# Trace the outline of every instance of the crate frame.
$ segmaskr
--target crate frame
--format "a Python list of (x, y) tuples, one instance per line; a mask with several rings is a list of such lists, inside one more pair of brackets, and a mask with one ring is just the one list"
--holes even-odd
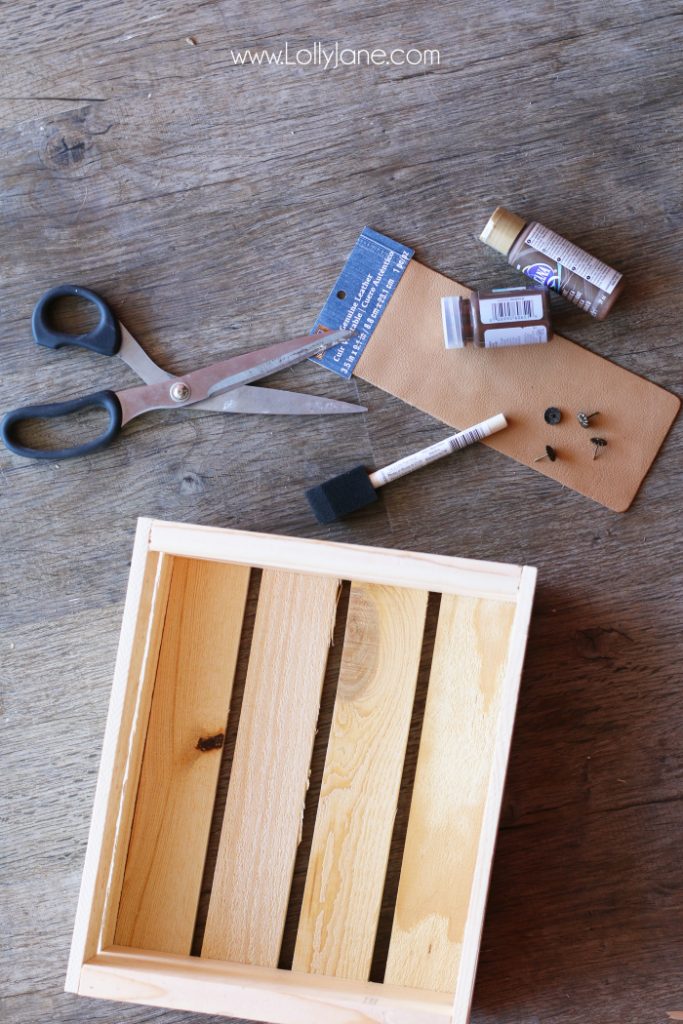
[[(65, 987), (66, 991), (94, 997), (285, 1024), (366, 1024), (391, 1020), (392, 1024), (464, 1024), (469, 1015), (488, 887), (537, 571), (530, 567), (159, 521), (143, 518), (138, 521), (108, 717)], [(454, 997), (445, 993), (369, 981), (362, 981), (115, 946), (114, 935), (149, 716), (163, 617), (158, 613), (167, 595), (173, 557), (233, 563), (263, 569), (273, 569), (472, 597), (481, 597), (514, 604), (498, 720)]]

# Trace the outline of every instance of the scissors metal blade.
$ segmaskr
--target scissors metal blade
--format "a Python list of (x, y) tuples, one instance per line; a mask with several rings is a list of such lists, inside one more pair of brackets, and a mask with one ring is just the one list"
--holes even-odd
[(273, 415), (323, 415), (350, 414), (366, 412), (366, 407), (338, 400), (254, 385), (243, 385), (225, 393), (214, 396), (194, 405), (192, 408), (223, 413), (239, 413)]
[(147, 385), (173, 379), (173, 374), (164, 370), (155, 363), (139, 343), (130, 333), (120, 321), (121, 345), (117, 354)]
[(203, 371), (196, 371), (197, 374), (208, 373), (219, 375), (222, 366), (227, 373), (224, 377), (208, 382), (207, 397), (225, 392), (239, 386), (270, 375), (298, 362), (316, 355), (348, 339), (355, 332), (348, 330), (342, 330), (333, 333), (308, 335), (263, 348), (254, 352), (227, 360), (223, 363), (217, 363)]
[(280, 370), (317, 354), (348, 339), (355, 332), (348, 330), (340, 330), (332, 333), (302, 336), (223, 360), (187, 374), (140, 387), (123, 390), (115, 393), (122, 407), (122, 426), (139, 415), (154, 409), (173, 408), (182, 408), (194, 405), (208, 398), (270, 375)]

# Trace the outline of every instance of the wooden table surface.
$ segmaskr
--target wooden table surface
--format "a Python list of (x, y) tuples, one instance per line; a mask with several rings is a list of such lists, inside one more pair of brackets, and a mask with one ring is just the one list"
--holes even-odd
[[(561, 333), (672, 390), (681, 388), (681, 5), (676, 1), (479, 2), (277, 4), (117, 2), (39, 4), (7, 0), (0, 39), (1, 345), (2, 408), (134, 383), (126, 366), (74, 350), (53, 353), (31, 344), (29, 314), (42, 289), (68, 279), (100, 289), (155, 360), (178, 372), (234, 351), (308, 329), (362, 226), (367, 223), (416, 248), (419, 260), (470, 285), (518, 283), (515, 273), (476, 238), (497, 203), (545, 222), (622, 269), (629, 286), (610, 319), (600, 325), (558, 300), (555, 323)], [(79, 999), (61, 992), (83, 860), (136, 517), (141, 515), (531, 564), (539, 567), (539, 582), (474, 999), (475, 1024), (599, 1024), (664, 1021), (668, 1010), (682, 1009), (681, 701), (681, 423), (676, 424), (630, 512), (617, 515), (489, 450), (470, 449), (387, 488), (384, 505), (329, 529), (314, 524), (303, 497), (304, 488), (360, 461), (376, 467), (446, 435), (444, 426), (366, 384), (342, 381), (307, 363), (282, 375), (282, 385), (368, 404), (364, 418), (299, 420), (160, 413), (136, 420), (116, 445), (86, 460), (39, 463), (0, 452), (2, 515), (2, 967), (2, 1019), (13, 1024), (206, 1020), (192, 1015)], [(440, 67), (235, 67), (229, 51), (249, 45), (281, 47), (286, 39), (296, 49), (317, 40), (349, 47), (440, 47)]]

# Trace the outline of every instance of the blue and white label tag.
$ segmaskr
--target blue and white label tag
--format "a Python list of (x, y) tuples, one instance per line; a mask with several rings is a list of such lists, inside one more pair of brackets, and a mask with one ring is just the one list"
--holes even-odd
[(415, 251), (369, 228), (364, 227), (340, 275), (330, 293), (311, 333), (321, 330), (353, 329), (356, 333), (349, 341), (327, 351), (315, 360), (345, 379), (350, 377), (408, 263)]

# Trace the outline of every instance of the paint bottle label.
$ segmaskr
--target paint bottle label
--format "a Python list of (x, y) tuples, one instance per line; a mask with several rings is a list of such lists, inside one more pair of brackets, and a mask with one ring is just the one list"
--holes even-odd
[(505, 328), (486, 328), (483, 333), (484, 347), (493, 348), (543, 343), (548, 341), (548, 331), (543, 324), (531, 326), (512, 326)]
[(539, 285), (551, 288), (586, 311), (595, 316), (621, 279), (621, 274), (556, 233), (536, 223), (531, 228), (515, 251), (514, 266)]
[[(517, 296), (512, 296), (508, 294), (503, 298), (479, 299), (479, 318), (481, 323), (486, 324), (504, 323), (511, 321), (535, 321), (542, 320), (544, 316), (543, 300), (540, 295), (530, 294), (524, 294)], [(519, 291), (525, 292), (526, 288)]]

